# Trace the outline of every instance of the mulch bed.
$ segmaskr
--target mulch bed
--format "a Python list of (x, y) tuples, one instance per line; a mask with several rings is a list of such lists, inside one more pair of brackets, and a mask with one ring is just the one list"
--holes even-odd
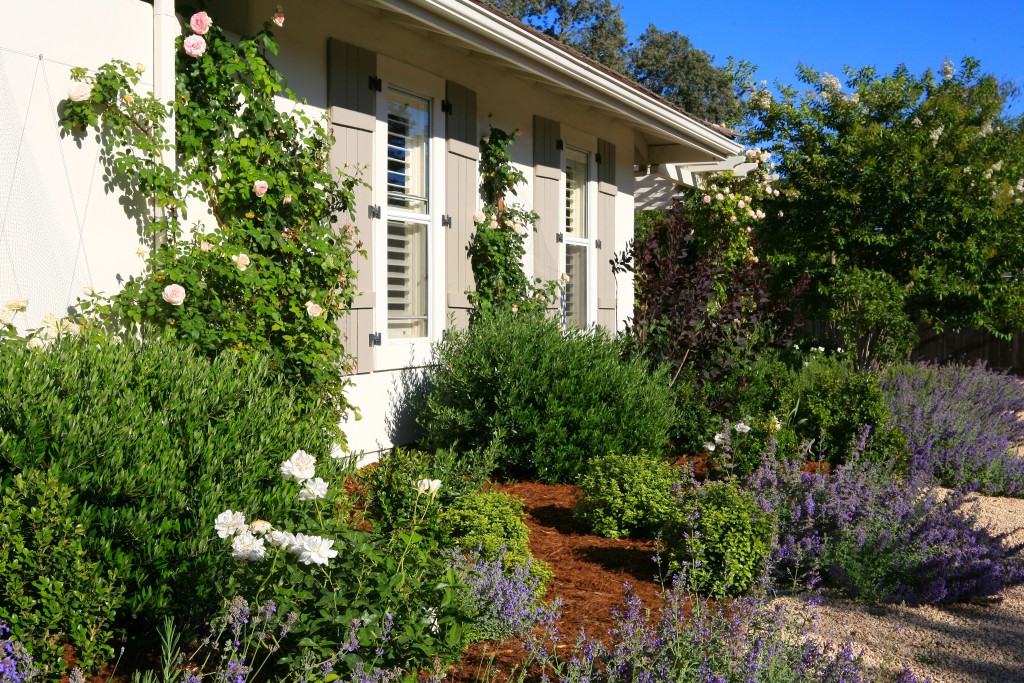
[[(524, 500), (530, 534), (530, 548), (535, 557), (549, 563), (556, 575), (549, 584), (547, 596), (562, 598), (562, 616), (559, 626), (561, 640), (560, 647), (571, 648), (582, 628), (591, 637), (604, 637), (612, 626), (611, 610), (622, 604), (625, 583), (629, 583), (646, 606), (657, 608), (660, 588), (657, 578), (657, 566), (652, 559), (656, 551), (655, 542), (647, 539), (608, 539), (590, 534), (573, 518), (572, 509), (577, 497), (577, 487), (570, 485), (549, 485), (534, 483), (493, 484), (493, 488)], [(475, 644), (448, 678), (457, 683), (475, 683), (493, 655), (493, 668), (507, 672), (524, 658), (520, 641), (511, 641), (504, 643)]]

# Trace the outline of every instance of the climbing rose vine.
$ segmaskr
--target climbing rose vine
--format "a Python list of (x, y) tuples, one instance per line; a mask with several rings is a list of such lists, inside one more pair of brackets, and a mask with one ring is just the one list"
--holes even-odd
[[(355, 293), (351, 254), (360, 247), (351, 228), (334, 224), (352, 212), (354, 179), (338, 175), (328, 160), (333, 138), (326, 120), (312, 118), (264, 55), (279, 51), (270, 28), (284, 23), (271, 18), (254, 37), (228, 41), (215, 19), (202, 12), (193, 15), (178, 41), (176, 93), (170, 104), (139, 93), (141, 67), (114, 60), (93, 72), (74, 68), (72, 89), (63, 114), (64, 133), (79, 136), (95, 131), (104, 145), (103, 158), (110, 176), (128, 198), (127, 205), (143, 207), (145, 271), (106, 304), (88, 300), (81, 306), (93, 321), (131, 333), (136, 326), (151, 326), (193, 343), (211, 356), (228, 348), (244, 356), (265, 352), (288, 383), (306, 389), (309, 397), (342, 413), (348, 407), (343, 396), (347, 358), (337, 325)], [(174, 120), (174, 146), (165, 132), (171, 116)]]

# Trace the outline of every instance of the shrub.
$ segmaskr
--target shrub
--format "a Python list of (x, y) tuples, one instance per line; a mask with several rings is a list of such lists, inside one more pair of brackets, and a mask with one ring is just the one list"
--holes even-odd
[(73, 644), (80, 668), (92, 672), (112, 658), (112, 621), (122, 601), (124, 589), (112, 572), (105, 571), (83, 548), (86, 532), (79, 520), (81, 512), (71, 488), (61, 483), (55, 472), (28, 469), (4, 481), (4, 493), (0, 503), (0, 582), (4, 587), (0, 602), (0, 620), (10, 624), (11, 637), (24, 643), (44, 672), (55, 678), (65, 673), (64, 644)]
[(864, 426), (870, 426), (868, 441), (859, 452), (868, 459), (899, 463), (905, 462), (906, 440), (901, 432), (889, 424), (890, 416), (884, 393), (880, 390), (877, 374), (860, 370), (841, 357), (818, 352), (811, 354), (797, 373), (787, 403), (791, 408), (790, 423), (801, 438), (811, 443), (811, 452), (819, 459), (827, 460), (835, 466), (845, 462), (849, 454), (857, 449), (857, 439)]
[(980, 490), (989, 495), (1024, 495), (1024, 459), (1014, 451), (1024, 439), (1024, 422), (1018, 416), (1024, 409), (1024, 386), (1016, 377), (986, 369), (983, 365), (957, 365), (943, 366), (921, 363), (892, 369), (883, 376), (881, 386), (887, 397), (894, 426), (905, 434), (910, 445), (910, 471), (934, 477), (944, 486)]
[(443, 541), (448, 545), (468, 553), (478, 553), (480, 558), (490, 561), (502, 559), (506, 567), (510, 569), (530, 563), (531, 575), (540, 579), (541, 589), (553, 575), (547, 564), (532, 557), (528, 546), (529, 530), (525, 522), (525, 513), (522, 500), (501, 492), (473, 492), (462, 497), (440, 515), (440, 523)]
[(419, 485), (415, 515), (393, 533), (373, 528), (348, 496), (351, 461), (321, 460), (299, 451), (283, 462), (272, 460), (281, 470), (273, 487), (289, 503), (278, 511), (257, 505), (227, 508), (214, 518), (206, 534), (218, 544), (215, 554), (228, 560), (234, 569), (228, 589), (259, 604), (271, 598), (281, 611), (298, 614), (291, 628), (297, 638), (279, 656), (298, 680), (309, 680), (307, 669), (318, 670), (321, 677), (333, 669), (341, 680), (358, 680), (358, 673), (372, 668), (401, 669), (414, 675), (420, 670), (446, 666), (463, 654), (473, 616), (466, 613), (460, 572), (451, 567), (433, 534), (422, 524), (437, 503), (438, 488)]
[(740, 594), (751, 588), (760, 576), (769, 558), (775, 526), (773, 515), (759, 507), (752, 494), (741, 490), (735, 480), (700, 483), (691, 490), (682, 492), (679, 497), (680, 509), (678, 520), (669, 527), (665, 539), (669, 555), (669, 570), (685, 570), (691, 587), (702, 594), (717, 597)]
[(587, 473), (582, 476), (579, 483), (581, 498), (574, 511), (577, 517), (598, 534), (610, 538), (626, 537), (631, 535), (650, 536), (659, 531), (678, 510), (673, 494), (673, 485), (680, 480), (679, 473), (658, 456), (640, 455), (611, 455), (595, 458), (591, 463)]
[(557, 322), (513, 314), (497, 315), (482, 320), (465, 331), (454, 331), (435, 347), (436, 364), (428, 376), (433, 390), (426, 397), (418, 418), (427, 448), (451, 448), (462, 451), (483, 450), (493, 446), (499, 455), (498, 471), (507, 477), (534, 477), (549, 483), (573, 481), (593, 456), (615, 452), (662, 451), (676, 415), (666, 372), (662, 369), (651, 370), (645, 361), (623, 355), (623, 344), (599, 330), (563, 334)]
[(462, 495), (479, 490), (494, 466), (494, 456), (491, 452), (459, 454), (447, 448), (431, 452), (413, 449), (394, 448), (381, 456), (377, 465), (365, 469), (367, 509), (381, 530), (397, 529), (410, 520), (420, 496), (413, 483), (423, 479), (436, 479), (441, 482), (437, 497), (439, 505), (432, 508), (434, 512), (449, 506)]
[(762, 508), (776, 513), (779, 521), (778, 543), (772, 554), (772, 573), (778, 581), (812, 585), (821, 577), (871, 601), (904, 601), (911, 604), (957, 602), (991, 594), (1024, 581), (1024, 544), (1011, 546), (1006, 543), (1007, 534), (993, 534), (979, 525), (963, 494), (955, 491), (943, 497), (936, 489), (923, 487), (919, 478), (905, 480), (891, 477), (878, 464), (856, 460), (852, 464), (839, 467), (828, 477), (802, 473), (795, 463), (768, 461), (749, 482)]
[(230, 562), (210, 552), (210, 521), (232, 501), (272, 511), (284, 503), (270, 484), (278, 479), (278, 458), (299, 448), (325, 455), (335, 420), (328, 411), (308, 412), (297, 406), (283, 380), (262, 360), (242, 363), (233, 353), (225, 353), (210, 361), (179, 345), (162, 341), (101, 343), (70, 338), (38, 350), (10, 344), (0, 348), (0, 478), (8, 478), (15, 472), (49, 466), (78, 494), (83, 523), (90, 532), (82, 543), (107, 569), (115, 571), (127, 586), (125, 609), (130, 616), (175, 612), (182, 616), (203, 616), (223, 585)]

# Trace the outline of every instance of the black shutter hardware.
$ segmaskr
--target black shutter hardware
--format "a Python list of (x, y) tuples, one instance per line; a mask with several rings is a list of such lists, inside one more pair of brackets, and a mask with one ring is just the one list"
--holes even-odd
[(556, 233), (556, 242), (561, 244), (564, 240), (564, 234), (560, 232)]
[(602, 245), (602, 244), (601, 240), (595, 240), (595, 248), (597, 249), (601, 249)]
[(369, 76), (369, 89), (379, 92), (382, 91), (382, 80), (378, 77), (373, 76)]
[(602, 164), (602, 155), (598, 152), (595, 156), (597, 165), (598, 164)]
[(372, 219), (381, 219), (381, 207), (378, 205), (368, 205), (368, 217)]
[(453, 106), (451, 101), (447, 100), (442, 100), (441, 105), (441, 109), (444, 114), (451, 115), (453, 112)]
[(452, 217), (449, 215), (442, 215), (441, 221), (442, 227), (448, 228), (452, 228)]
[(564, 149), (564, 142), (563, 140), (559, 138), (560, 139), (556, 139), (556, 149), (560, 151)]
[(380, 331), (375, 333), (371, 333), (368, 335), (369, 339), (369, 346), (382, 346), (382, 339)]

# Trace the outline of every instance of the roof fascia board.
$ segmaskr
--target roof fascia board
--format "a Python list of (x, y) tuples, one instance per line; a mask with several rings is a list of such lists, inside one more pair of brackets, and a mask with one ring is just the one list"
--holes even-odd
[[(585, 61), (539, 39), (528, 30), (473, 4), (457, 0), (376, 0), (380, 5), (413, 16), (426, 23), (435, 25), (499, 58), (518, 64), (541, 79), (553, 81), (594, 102), (615, 102), (621, 105), (617, 110), (624, 119), (652, 128), (668, 138), (719, 157), (735, 154), (742, 150), (741, 145), (689, 118), (652, 95), (646, 95), (640, 90), (627, 86), (609, 75), (596, 70)], [(480, 38), (486, 38), (486, 44), (481, 44)]]

